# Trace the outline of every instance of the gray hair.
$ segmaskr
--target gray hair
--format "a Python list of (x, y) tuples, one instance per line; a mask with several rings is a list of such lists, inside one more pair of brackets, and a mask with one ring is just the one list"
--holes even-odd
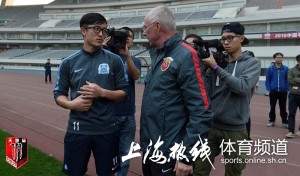
[(152, 22), (159, 21), (162, 23), (163, 28), (166, 28), (164, 29), (169, 30), (176, 31), (176, 22), (172, 12), (171, 11), (167, 6), (160, 6), (153, 8), (147, 15), (148, 19)]

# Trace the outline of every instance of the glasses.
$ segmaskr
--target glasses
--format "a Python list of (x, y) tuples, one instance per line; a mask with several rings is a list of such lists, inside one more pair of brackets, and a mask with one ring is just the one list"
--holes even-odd
[(97, 34), (99, 34), (101, 31), (103, 35), (108, 35), (108, 31), (110, 31), (106, 28), (102, 28), (99, 26), (92, 26), (88, 27), (85, 27), (85, 29), (93, 29), (93, 31)]
[(223, 45), (224, 44), (226, 40), (228, 43), (232, 42), (235, 37), (240, 37), (240, 35), (234, 35), (236, 36), (232, 36), (222, 37), (220, 40), (220, 41)]
[(142, 30), (144, 31), (148, 29), (149, 27), (153, 26), (156, 22), (156, 21), (147, 26), (145, 25), (142, 26)]

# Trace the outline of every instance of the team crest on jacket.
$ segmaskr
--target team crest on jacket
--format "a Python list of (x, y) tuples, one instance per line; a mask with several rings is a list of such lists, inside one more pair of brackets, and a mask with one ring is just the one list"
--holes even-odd
[(163, 62), (161, 66), (161, 71), (166, 71), (169, 67), (169, 66), (173, 60), (173, 58), (169, 57), (165, 57), (167, 58), (163, 58)]
[(109, 74), (109, 65), (107, 63), (103, 63), (99, 65), (98, 70), (98, 74)]

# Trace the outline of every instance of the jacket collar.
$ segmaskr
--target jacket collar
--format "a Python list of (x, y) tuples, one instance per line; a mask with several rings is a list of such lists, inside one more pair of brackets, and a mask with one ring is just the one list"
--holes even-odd
[(82, 48), (82, 52), (87, 55), (91, 56), (91, 57), (99, 54), (101, 49), (102, 48), (97, 49), (96, 51), (92, 53), (87, 51)]
[(170, 38), (164, 42), (164, 47), (159, 49), (157, 48), (151, 48), (150, 51), (150, 56), (152, 57), (159, 54), (159, 55), (163, 53), (164, 53), (165, 56), (168, 52), (168, 51), (172, 51), (172, 49), (174, 49), (178, 44), (182, 42), (182, 39), (180, 35), (176, 33), (175, 35), (174, 35)]

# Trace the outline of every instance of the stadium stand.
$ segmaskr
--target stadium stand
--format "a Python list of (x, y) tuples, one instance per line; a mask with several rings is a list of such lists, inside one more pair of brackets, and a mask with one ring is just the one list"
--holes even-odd
[(211, 10), (213, 11), (205, 11), (195, 12), (190, 16), (185, 20), (187, 21), (194, 21), (202, 19), (208, 19), (212, 18), (217, 11), (215, 10)]
[(19, 13), (23, 13), (22, 12), (27, 10), (30, 7), (24, 6), (9, 6), (7, 7), (6, 7), (0, 10), (0, 17), (3, 19), (11, 19), (16, 15)]
[(55, 5), (70, 4), (77, 4), (82, 0), (56, 0), (51, 3), (49, 4), (51, 5)]
[(131, 18), (125, 17), (122, 17), (118, 18), (112, 18), (109, 22), (110, 25), (119, 25), (126, 24), (126, 20), (127, 21)]
[[(170, 7), (174, 13), (177, 24), (177, 31), (184, 37), (190, 33), (195, 33), (200, 35), (204, 40), (219, 39), (221, 27), (226, 23), (234, 21), (238, 21), (244, 25), (246, 29), (245, 34), (250, 41), (249, 45), (244, 46), (242, 50), (249, 50), (254, 52), (256, 57), (260, 58), (262, 65), (262, 72), (261, 77), (265, 75), (266, 68), (270, 66), (273, 60), (272, 55), (276, 52), (283, 52), (285, 57), (284, 64), (291, 68), (295, 65), (295, 56), (299, 54), (300, 38), (300, 15), (299, 10), (300, 4), (300, 0), (56, 0), (51, 3), (46, 5), (28, 6), (10, 6), (4, 7), (2, 2), (0, 12), (0, 68), (9, 67), (14, 67), (35, 69), (38, 68), (42, 70), (46, 59), (51, 59), (51, 63), (57, 68), (63, 59), (78, 50), (82, 48), (82, 37), (79, 32), (79, 20), (84, 13), (91, 12), (98, 12), (103, 14), (108, 20), (110, 27), (116, 27), (129, 26), (135, 31), (135, 45), (131, 48), (130, 53), (140, 58), (142, 62), (142, 68), (139, 82), (143, 82), (152, 59), (149, 56), (149, 43), (146, 37), (144, 37), (141, 28), (145, 14), (152, 8), (159, 5), (166, 5)], [(54, 26), (42, 28), (40, 26), (52, 20), (57, 20)], [(234, 9), (234, 14), (223, 15), (230, 8)], [(265, 167), (262, 165), (257, 165), (254, 167)], [(291, 163), (287, 163), (290, 167)]]
[(46, 53), (42, 54), (39, 56), (38, 57), (42, 58), (46, 59), (44, 58), (58, 59), (62, 59), (68, 56), (77, 51), (78, 50), (48, 50)]
[(37, 59), (42, 58), (44, 57), (39, 57), (42, 55), (46, 53), (48, 51), (42, 50), (32, 50), (32, 51), (22, 55), (16, 56), (15, 57), (15, 58), (22, 59)]
[[(79, 20), (84, 13), (89, 12), (100, 12), (107, 18), (110, 26), (118, 28), (124, 26), (130, 26), (135, 32), (135, 45), (130, 52), (133, 54), (138, 54), (138, 57), (149, 59), (149, 53), (145, 52), (141, 53), (148, 45), (147, 39), (143, 36), (143, 32), (140, 28), (144, 19), (145, 14), (154, 6), (165, 4), (169, 6), (173, 11), (178, 26), (177, 30), (183, 37), (189, 33), (197, 33), (207, 40), (212, 39), (219, 38), (220, 29), (223, 24), (232, 21), (238, 21), (245, 25), (246, 29), (246, 35), (250, 40), (249, 45), (244, 48), (255, 52), (255, 55), (261, 58), (263, 67), (267, 67), (270, 63), (272, 59), (270, 53), (278, 50), (285, 51), (290, 51), (285, 55), (288, 59), (286, 64), (290, 66), (295, 64), (292, 59), (296, 54), (298, 50), (296, 48), (300, 46), (299, 38), (266, 39), (262, 37), (266, 34), (275, 33), (285, 33), (294, 32), (291, 36), (300, 36), (300, 15), (297, 10), (300, 4), (299, 0), (225, 0), (221, 1), (213, 0), (208, 1), (190, 0), (186, 1), (174, 0), (69, 0), (56, 0), (49, 4), (42, 6), (23, 6), (5, 7), (0, 10), (0, 50), (10, 50), (17, 55), (9, 56), (5, 56), (6, 51), (0, 54), (0, 65), (2, 58), (11, 58), (26, 59), (26, 57), (38, 60), (45, 57), (61, 59), (72, 50), (80, 49), (82, 44), (82, 37), (79, 33)], [(15, 48), (31, 49), (30, 53), (24, 53), (16, 54)], [(49, 27), (40, 28), (47, 23)], [(58, 51), (59, 48), (62, 52)]]
[(144, 16), (135, 16), (137, 17), (132, 17), (127, 20), (128, 21), (125, 20), (124, 22), (126, 25), (131, 24), (142, 24), (144, 19)]
[(79, 27), (79, 20), (74, 20), (75, 21), (68, 26), (70, 27)]
[(39, 13), (43, 12), (43, 6), (14, 6), (12, 7), (7, 7), (3, 9), (1, 9), (0, 13), (0, 17), (8, 20), (8, 23), (3, 27), (10, 27), (8, 28), (17, 27), (21, 27), (30, 21), (33, 20), (39, 19)]
[(42, 24), (48, 20), (44, 20), (36, 19), (34, 20), (33, 20), (29, 22), (25, 23), (27, 24), (22, 25), (22, 27), (27, 28), (34, 28), (38, 27)]
[(28, 49), (10, 49), (12, 50), (3, 51), (5, 52), (0, 52), (0, 58), (8, 59), (12, 59), (12, 58), (24, 55), (29, 53), (34, 52), (34, 50)]
[(77, 26), (77, 23), (76, 22), (79, 20), (63, 20), (58, 24), (57, 23), (56, 27), (68, 27), (72, 26), (73, 22), (74, 24), (75, 22)]
[(12, 49), (2, 52), (0, 52), (0, 59), (35, 59), (40, 60), (38, 59), (44, 60), (48, 58), (53, 59), (60, 59), (64, 58), (77, 51), (78, 50), (57, 50), (39, 49), (34, 50), (30, 49)]
[[(54, 1), (48, 5), (64, 5), (69, 4), (67, 5), (74, 4), (95, 4), (99, 3), (97, 4), (105, 3), (120, 2), (122, 2), (122, 0), (58, 0)], [(136, 0), (130, 0), (133, 1), (138, 1)]]
[(177, 22), (182, 21), (184, 21), (192, 15), (192, 13), (175, 13), (174, 16)]

